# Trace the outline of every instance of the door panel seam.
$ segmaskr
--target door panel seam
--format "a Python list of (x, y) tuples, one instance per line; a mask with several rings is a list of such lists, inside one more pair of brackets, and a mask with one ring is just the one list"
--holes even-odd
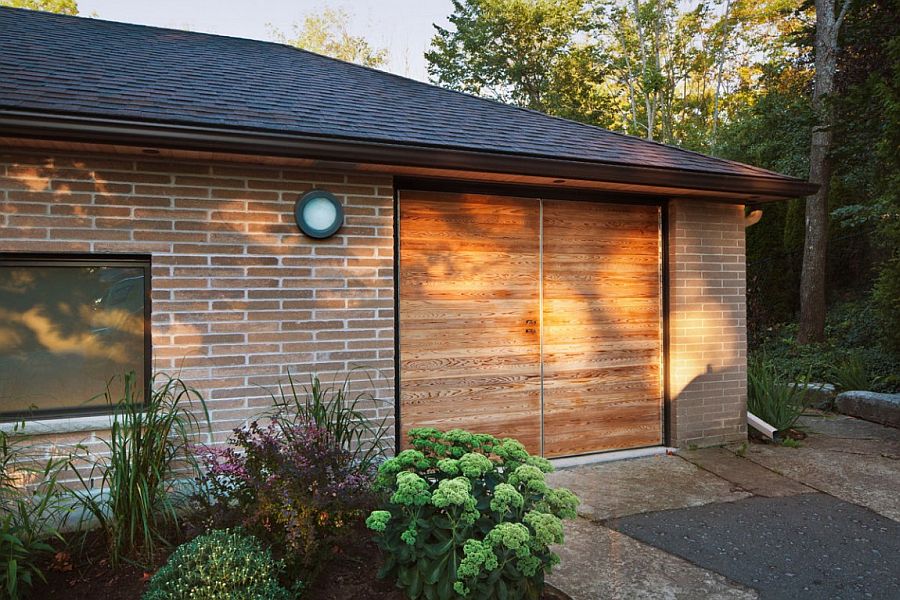
[(539, 207), (539, 345), (540, 401), (540, 442), (541, 456), (545, 456), (544, 413), (544, 365), (545, 361), (544, 352), (544, 275), (543, 271), (544, 267), (544, 228), (543, 199), (538, 197)]

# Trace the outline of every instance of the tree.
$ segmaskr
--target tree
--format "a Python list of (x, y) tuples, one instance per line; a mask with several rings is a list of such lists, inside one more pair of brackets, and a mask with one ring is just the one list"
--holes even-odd
[(455, 0), (450, 29), (439, 27), (426, 56), (433, 80), (447, 87), (661, 141), (701, 150), (713, 149), (717, 129), (728, 120), (735, 105), (729, 101), (732, 92), (760, 71), (755, 65), (774, 54), (779, 11), (801, 0), (692, 0), (686, 3), (675, 0)]
[(830, 97), (834, 89), (834, 81), (837, 68), (839, 32), (852, 0), (843, 0), (840, 10), (836, 15), (836, 0), (815, 0), (816, 14), (816, 26), (814, 47), (815, 57), (815, 70), (812, 105), (816, 120), (811, 139), (809, 181), (819, 185), (818, 191), (806, 199), (806, 228), (800, 290), (801, 310), (797, 342), (804, 344), (825, 341), (826, 291), (825, 285), (828, 230), (828, 201), (832, 171), (831, 148), (833, 137), (833, 109)]
[[(808, 172), (809, 140), (812, 123), (810, 104), (811, 70), (790, 61), (776, 60), (763, 67), (762, 77), (747, 81), (725, 98), (735, 105), (728, 120), (718, 131), (717, 153), (721, 156), (798, 177), (805, 177)], [(771, 326), (795, 320), (798, 306), (799, 278), (803, 240), (803, 199), (794, 199), (787, 203), (778, 202), (765, 205), (763, 220), (746, 231), (746, 260), (748, 336), (751, 343), (758, 341)]]
[(610, 111), (603, 87), (603, 76), (594, 48), (588, 41), (590, 15), (581, 0), (453, 0), (454, 11), (449, 17), (453, 30), (436, 26), (431, 49), (425, 54), (431, 79), (446, 87), (553, 114), (605, 124)]
[(301, 24), (293, 24), (291, 37), (269, 24), (270, 33), (276, 41), (320, 54), (370, 67), (381, 67), (386, 63), (388, 55), (387, 49), (373, 47), (364, 37), (352, 35), (349, 31), (350, 14), (342, 10), (325, 9), (319, 13), (312, 13), (305, 16)]
[(78, 15), (78, 10), (77, 0), (0, 0), (0, 6), (3, 6), (56, 13), (70, 15)]

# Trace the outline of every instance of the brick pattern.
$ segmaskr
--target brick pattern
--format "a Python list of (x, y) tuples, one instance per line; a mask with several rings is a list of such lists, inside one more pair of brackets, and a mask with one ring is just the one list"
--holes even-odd
[[(269, 392), (291, 372), (304, 382), (312, 371), (328, 382), (358, 365), (372, 369), (376, 397), (385, 401), (372, 407), (371, 414), (388, 418), (389, 432), (393, 434), (393, 192), (391, 176), (181, 161), (169, 162), (123, 157), (87, 157), (17, 153), (0, 155), (0, 252), (38, 252), (143, 253), (152, 255), (153, 370), (177, 374), (201, 391), (208, 401), (217, 440), (270, 405)], [(317, 187), (328, 189), (342, 200), (346, 213), (344, 228), (332, 239), (314, 242), (300, 233), (293, 220), (293, 204), (301, 193)], [(58, 441), (83, 441), (84, 434), (59, 435)], [(354, 372), (353, 380), (368, 383), (363, 372)], [(96, 446), (96, 431), (87, 441)]]
[(670, 274), (670, 329), (669, 368), (673, 443), (679, 446), (719, 444), (746, 439), (746, 301), (744, 207), (703, 202), (679, 202), (670, 204), (669, 254)]
[[(375, 394), (385, 401), (371, 408), (371, 415), (388, 418), (389, 434), (393, 429), (393, 279), (392, 180), (391, 176), (234, 164), (20, 152), (0, 154), (0, 252), (152, 253), (154, 369), (179, 374), (208, 397), (217, 440), (270, 405), (269, 391), (286, 378), (288, 369), (302, 378), (315, 371), (328, 380), (359, 364), (377, 370)], [(672, 422), (674, 443), (706, 445), (739, 440), (745, 435), (746, 363), (744, 232), (742, 207), (684, 200), (670, 207), (670, 390), (673, 401)], [(335, 238), (312, 242), (297, 231), (291, 210), (298, 195), (314, 187), (325, 187), (340, 197), (346, 209), (346, 225)], [(82, 442), (97, 450), (102, 432), (53, 435), (53, 442), (64, 446)]]

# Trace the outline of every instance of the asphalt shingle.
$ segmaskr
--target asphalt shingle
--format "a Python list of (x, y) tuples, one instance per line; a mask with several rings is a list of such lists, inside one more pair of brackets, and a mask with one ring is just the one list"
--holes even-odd
[(457, 92), (274, 43), (0, 7), (0, 110), (20, 110), (176, 124), (185, 124), (390, 143), (622, 165), (637, 165), (698, 172), (793, 180), (762, 169), (698, 154)]

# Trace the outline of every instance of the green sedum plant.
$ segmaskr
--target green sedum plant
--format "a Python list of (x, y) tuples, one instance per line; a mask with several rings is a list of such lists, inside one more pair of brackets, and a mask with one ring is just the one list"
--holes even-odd
[(283, 568), (282, 562), (273, 560), (269, 551), (264, 549), (257, 539), (238, 530), (213, 530), (178, 547), (166, 563), (152, 578), (142, 600), (287, 600), (293, 596), (279, 584), (278, 578)]
[(553, 470), (548, 460), (530, 455), (519, 441), (458, 430), (443, 432), (426, 427), (409, 431), (410, 448), (381, 464), (375, 485), (386, 494), (383, 508), (372, 512), (366, 522), (388, 557), (378, 576), (393, 577), (410, 598), (539, 599), (544, 586), (544, 576), (560, 561), (549, 546), (563, 542), (562, 519), (575, 517), (578, 499), (570, 490), (549, 488), (543, 476)]

